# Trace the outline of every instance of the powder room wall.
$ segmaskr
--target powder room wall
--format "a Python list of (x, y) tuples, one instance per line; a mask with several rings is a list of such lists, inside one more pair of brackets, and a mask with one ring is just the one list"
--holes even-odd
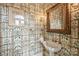
[[(1, 14), (0, 19), (0, 43), (1, 41), (0, 46), (0, 55), (3, 56), (32, 56), (36, 55), (38, 56), (43, 54), (42, 47), (38, 39), (40, 38), (41, 30), (40, 31), (41, 25), (39, 24), (39, 20), (42, 14), (42, 9), (38, 9), (40, 8), (39, 5), (40, 4), (29, 4), (25, 3), (27, 4), (0, 4), (0, 16)], [(17, 9), (21, 10), (20, 9), (24, 11), (24, 15), (22, 15), (24, 18), (24, 26), (18, 26), (14, 25), (9, 21), (12, 20), (13, 22), (14, 18), (13, 17), (13, 21), (11, 18), (13, 14), (14, 15), (15, 12), (17, 14), (16, 10), (13, 11), (12, 14), (8, 12), (10, 11), (9, 7), (14, 8), (12, 9)]]
[[(10, 20), (8, 19), (4, 21), (2, 21), (4, 20), (0, 18), (0, 29), (1, 27), (0, 32), (0, 43), (1, 41), (0, 46), (1, 51), (0, 49), (0, 55), (10, 56), (21, 55), (21, 56), (23, 55), (27, 56), (26, 55), (34, 56), (32, 55), (41, 55), (41, 53), (43, 53), (45, 56), (48, 55), (48, 51), (44, 48), (42, 52), (42, 49), (42, 47), (39, 41), (37, 40), (42, 36), (43, 36), (45, 40), (50, 40), (54, 42), (60, 42), (63, 48), (57, 53), (54, 54), (57, 55), (65, 56), (72, 55), (78, 55), (78, 51), (77, 48), (74, 47), (75, 44), (78, 39), (78, 23), (77, 19), (76, 21), (74, 17), (76, 12), (79, 12), (79, 8), (73, 8), (73, 6), (69, 4), (69, 8), (71, 13), (71, 33), (70, 35), (66, 34), (54, 33), (50, 32), (52, 33), (46, 32), (47, 28), (46, 30), (46, 13), (45, 8), (42, 9), (41, 10), (40, 4), (6, 4), (8, 5), (4, 4), (1, 4), (0, 7), (1, 8), (0, 11), (3, 7), (4, 12), (5, 11), (6, 16), (7, 16), (9, 15), (7, 14), (6, 14), (9, 10), (8, 11), (8, 6), (11, 7), (24, 9), (24, 13), (25, 11), (27, 15), (26, 15), (27, 17), (28, 13), (33, 14), (29, 16), (31, 16), (35, 17), (35, 24), (34, 24), (36, 26), (32, 27), (28, 27), (33, 25), (30, 21), (27, 21), (27, 23), (29, 23), (27, 27), (27, 24), (25, 24), (25, 27), (10, 26), (8, 25), (9, 23), (8, 21)], [(20, 37), (22, 39), (20, 45), (23, 41), (23, 43), (20, 48), (19, 50), (18, 46), (19, 48), (18, 44), (16, 47), (15, 44), (13, 42), (13, 40), (16, 44), (18, 42), (14, 41), (16, 37), (17, 34), (18, 39), (19, 38), (19, 34), (21, 34)], [(29, 31), (30, 34), (26, 35), (23, 35), (22, 32), (25, 33), (27, 33)], [(5, 16), (5, 15), (0, 14), (2, 15), (0, 16)], [(49, 5), (47, 8), (46, 6), (46, 9), (48, 9)], [(27, 10), (27, 7), (31, 7), (29, 8)], [(22, 31), (21, 32), (19, 31), (18, 30), (18, 29)], [(20, 32), (18, 33), (16, 34), (16, 32)], [(3, 40), (1, 43), (2, 38)], [(13, 48), (17, 47), (16, 48), (16, 49)], [(28, 19), (30, 19), (29, 17)], [(25, 46), (27, 45), (27, 47)], [(27, 41), (27, 44), (26, 43)], [(24, 47), (26, 48), (23, 48)], [(25, 50), (26, 49), (28, 50)]]
[[(46, 30), (44, 31), (44, 37), (45, 37), (45, 40), (50, 40), (54, 42), (58, 42), (61, 43), (62, 46), (63, 48), (61, 49), (61, 51), (59, 51), (58, 53), (55, 53), (55, 55), (68, 56), (68, 55), (78, 55), (78, 51), (77, 48), (75, 48), (75, 44), (77, 41), (78, 40), (78, 21), (77, 20), (75, 20), (75, 17), (74, 18), (76, 12), (79, 12), (79, 7), (76, 8), (73, 8), (73, 6), (70, 3), (68, 7), (69, 7), (70, 15), (72, 16), (70, 18), (71, 18), (71, 34), (69, 35), (68, 34), (53, 33), (51, 32), (50, 34), (49, 32), (46, 32)], [(44, 55), (48, 55), (48, 51), (46, 49), (44, 49)], [(45, 26), (45, 29), (46, 29), (46, 26)], [(45, 24), (46, 25), (46, 24)]]

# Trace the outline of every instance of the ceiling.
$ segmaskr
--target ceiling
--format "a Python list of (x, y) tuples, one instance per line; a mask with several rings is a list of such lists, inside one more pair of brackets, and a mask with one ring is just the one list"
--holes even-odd
[(46, 10), (50, 8), (50, 7), (55, 5), (57, 3), (28, 3), (29, 6), (33, 6), (36, 7), (37, 6), (45, 11)]
[[(38, 7), (44, 10), (46, 10), (52, 6), (53, 6), (57, 3), (7, 3), (7, 5), (11, 6), (15, 5), (18, 6), (27, 7), (31, 7), (29, 6), (33, 7), (37, 8), (35, 7), (39, 8)], [(4, 6), (6, 4), (5, 2)], [(0, 2), (0, 4), (1, 4), (1, 3)]]
[(57, 3), (43, 3), (39, 5), (42, 9), (46, 10), (50, 8), (50, 7), (55, 5)]
[(14, 7), (25, 10), (26, 11), (30, 11), (28, 10), (35, 11), (37, 13), (41, 12), (39, 13), (45, 13), (47, 9), (48, 9), (56, 4), (57, 3), (0, 3), (0, 5), (6, 5), (12, 7)]

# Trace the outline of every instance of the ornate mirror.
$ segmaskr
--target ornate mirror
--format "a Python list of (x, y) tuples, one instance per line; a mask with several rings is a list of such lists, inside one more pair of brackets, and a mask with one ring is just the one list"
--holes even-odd
[(69, 13), (68, 4), (64, 3), (60, 4), (57, 4), (52, 7), (51, 8), (47, 10), (47, 31), (49, 32), (62, 33), (70, 34), (71, 30), (70, 32), (70, 18), (68, 17), (70, 17)]

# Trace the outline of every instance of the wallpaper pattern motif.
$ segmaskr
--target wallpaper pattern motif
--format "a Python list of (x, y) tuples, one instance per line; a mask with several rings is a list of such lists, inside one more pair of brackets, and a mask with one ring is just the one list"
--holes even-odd
[[(62, 46), (62, 47), (61, 51), (60, 51), (56, 53), (55, 54), (56, 57), (58, 55), (63, 56), (78, 55), (78, 51), (76, 47), (75, 49), (75, 43), (77, 42), (78, 38), (78, 22), (79, 21), (75, 20), (74, 15), (75, 17), (75, 13), (79, 12), (79, 10), (78, 10), (79, 8), (76, 8), (75, 9), (70, 5), (69, 9), (70, 7), (71, 9), (71, 35), (63, 34), (54, 33), (50, 33), (46, 32), (46, 26), (45, 21), (46, 23), (46, 18), (39, 20), (39, 17), (36, 17), (39, 16), (41, 15), (37, 15), (36, 12), (39, 13), (43, 13), (43, 12), (45, 13), (44, 9), (42, 12), (41, 8), (40, 10), (37, 4), (35, 6), (34, 4), (35, 8), (31, 8), (34, 6), (33, 5), (29, 6), (28, 4), (24, 4), (20, 6), (23, 8), (28, 7), (30, 7), (29, 10), (26, 9), (25, 13), (26, 11), (27, 15), (29, 15), (27, 11), (29, 11), (30, 14), (33, 14), (29, 16), (32, 17), (32, 16), (35, 17), (36, 15), (35, 21), (34, 19), (33, 21), (33, 18), (29, 19), (31, 18), (27, 18), (30, 20), (25, 21), (26, 23), (24, 27), (13, 26), (9, 26), (8, 23), (8, 18), (9, 20), (8, 13), (9, 9), (7, 8), (5, 7), (7, 6), (0, 6), (0, 16), (1, 14), (0, 19), (0, 55), (7, 56), (20, 56), (24, 55), (22, 56), (31, 55), (29, 56), (34, 55), (41, 55), (43, 52), (45, 56), (48, 55), (49, 52), (45, 49), (42, 51), (42, 47), (39, 41), (38, 40), (41, 36), (40, 37), (41, 31), (42, 29), (42, 35), (44, 36), (45, 40), (50, 40), (56, 42), (60, 42)], [(19, 4), (17, 4), (17, 7), (19, 7)], [(14, 5), (16, 8), (15, 4)], [(12, 6), (11, 4), (10, 6)], [(25, 7), (22, 7), (23, 6)]]
[[(61, 51), (60, 51), (56, 53), (55, 52), (55, 57), (56, 55), (65, 56), (78, 55), (78, 51), (76, 47), (75, 49), (75, 45), (78, 39), (78, 20), (75, 20), (75, 15), (78, 11), (79, 12), (78, 8), (79, 10), (78, 6), (77, 8), (73, 8), (71, 4), (68, 5), (70, 5), (69, 8), (71, 11), (70, 10), (71, 16), (71, 35), (64, 34), (52, 33), (45, 32), (45, 38), (55, 42), (60, 42), (62, 46), (62, 47)], [(46, 55), (48, 55), (48, 51), (44, 49), (45, 52), (43, 53)]]
[[(29, 11), (24, 13), (28, 14), (24, 16), (26, 17), (23, 18), (25, 18), (25, 22), (24, 26), (17, 26), (11, 25), (10, 27), (9, 22), (9, 15), (8, 17), (9, 13), (9, 10), (11, 10), (7, 7), (5, 6), (7, 5), (4, 5), (0, 6), (0, 16), (1, 14), (0, 19), (0, 28), (1, 26), (0, 31), (0, 35), (1, 33), (0, 38), (1, 42), (0, 40), (1, 44), (0, 42), (0, 55), (5, 56), (28, 56), (39, 55), (37, 56), (42, 55), (42, 47), (39, 41), (37, 40), (40, 38), (40, 34), (41, 32), (39, 28), (40, 28), (40, 25), (37, 23), (35, 22), (39, 22), (37, 20), (39, 19), (34, 17), (35, 15), (36, 14), (32, 13), (38, 11), (39, 10), (33, 11), (32, 9), (33, 12), (32, 11), (31, 13), (31, 9), (27, 10)], [(30, 7), (32, 6), (27, 5)]]

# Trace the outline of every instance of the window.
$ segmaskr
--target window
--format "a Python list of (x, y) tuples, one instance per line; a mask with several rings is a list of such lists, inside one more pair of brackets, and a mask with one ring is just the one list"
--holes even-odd
[(15, 19), (15, 25), (22, 26), (24, 25), (24, 17), (20, 15), (16, 15), (14, 21)]
[(25, 19), (24, 15), (24, 11), (22, 10), (9, 7), (9, 25), (16, 26), (24, 26), (24, 19)]

